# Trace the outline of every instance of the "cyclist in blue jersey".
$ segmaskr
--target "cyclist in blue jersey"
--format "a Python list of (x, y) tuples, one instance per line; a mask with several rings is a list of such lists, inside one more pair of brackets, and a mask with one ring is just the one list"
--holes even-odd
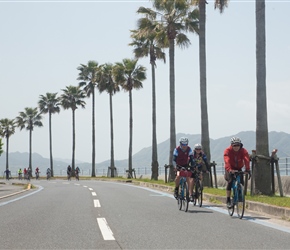
[[(190, 161), (191, 165), (191, 166), (195, 166), (195, 162), (193, 158), (193, 153), (192, 149), (188, 146), (188, 138), (184, 137), (181, 137), (179, 141), (180, 145), (175, 148), (173, 152), (173, 166), (175, 169), (176, 173), (175, 184), (174, 197), (177, 198), (178, 196), (178, 191), (181, 175), (183, 176), (183, 175), (184, 171), (180, 171), (179, 167), (184, 167), (185, 170), (187, 170), (189, 166), (188, 164)], [(187, 180), (188, 186), (190, 182), (190, 180), (191, 172), (188, 172), (187, 176), (184, 176)], [(189, 189), (189, 195), (192, 196), (192, 190)]]

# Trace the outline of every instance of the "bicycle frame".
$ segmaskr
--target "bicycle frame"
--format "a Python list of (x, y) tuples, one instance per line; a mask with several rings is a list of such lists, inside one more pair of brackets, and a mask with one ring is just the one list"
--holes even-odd
[(234, 212), (234, 208), (236, 207), (237, 211), (237, 215), (241, 220), (244, 214), (245, 207), (244, 188), (242, 184), (241, 183), (241, 178), (240, 174), (244, 174), (244, 172), (242, 171), (237, 171), (236, 173), (235, 171), (234, 177), (232, 181), (232, 188), (231, 186), (232, 192), (232, 206), (229, 208), (228, 209), (229, 215), (232, 216)]

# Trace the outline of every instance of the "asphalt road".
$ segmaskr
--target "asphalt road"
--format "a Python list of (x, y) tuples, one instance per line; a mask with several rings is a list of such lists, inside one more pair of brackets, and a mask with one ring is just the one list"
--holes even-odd
[(285, 227), (281, 225), (271, 223), (266, 217), (248, 214), (241, 220), (235, 216), (231, 217), (223, 207), (206, 204), (202, 207), (195, 207), (191, 204), (188, 212), (179, 211), (175, 200), (172, 195), (158, 191), (122, 183), (99, 181), (70, 181), (54, 180), (48, 181), (44, 180), (38, 181), (33, 180), (32, 184), (40, 186), (37, 190), (33, 189), (19, 195), (0, 200), (0, 249), (289, 249), (290, 241), (290, 227)]

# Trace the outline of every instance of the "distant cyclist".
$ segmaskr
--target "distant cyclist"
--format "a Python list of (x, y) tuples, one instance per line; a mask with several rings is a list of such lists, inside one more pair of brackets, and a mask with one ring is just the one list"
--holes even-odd
[(35, 173), (36, 179), (39, 179), (39, 174), (40, 172), (38, 166), (35, 170)]
[(18, 179), (21, 180), (22, 180), (22, 175), (23, 173), (21, 167), (18, 171)]
[[(190, 162), (192, 166), (196, 166), (193, 157), (193, 152), (191, 148), (188, 145), (189, 140), (185, 137), (181, 137), (179, 141), (180, 145), (175, 148), (173, 152), (173, 165), (176, 171), (175, 185), (174, 196), (176, 199), (178, 196), (178, 192), (180, 180), (182, 173), (179, 172), (183, 170), (181, 168), (180, 170), (180, 167), (185, 169), (184, 170), (187, 170), (189, 166), (188, 163)], [(190, 178), (191, 174), (190, 171), (186, 177), (188, 185), (189, 187)], [(189, 195), (192, 196), (192, 191), (193, 190), (189, 189)]]
[(80, 167), (79, 169), (78, 165), (75, 170), (76, 179), (79, 180)]
[(46, 171), (47, 179), (48, 181), (51, 177), (51, 169), (49, 168), (48, 167)]
[[(248, 152), (244, 147), (243, 149), (243, 145), (241, 142), (240, 138), (236, 137), (232, 137), (230, 141), (231, 145), (227, 148), (226, 148), (224, 152), (225, 172), (225, 179), (228, 183), (226, 189), (227, 203), (227, 207), (231, 209), (231, 203), (230, 199), (231, 195), (232, 179), (232, 174), (236, 171), (240, 171), (245, 165), (245, 170), (249, 175), (249, 179), (251, 176), (250, 165), (250, 161)], [(244, 185), (243, 175), (241, 173), (240, 180), (242, 185)]]
[[(201, 171), (201, 181), (202, 179), (202, 165), (205, 164), (208, 173), (209, 170), (210, 172), (210, 168), (207, 160), (207, 156), (205, 154), (202, 150), (202, 145), (200, 144), (196, 144), (194, 145), (193, 158), (194, 160), (196, 165), (192, 168), (191, 169), (197, 168), (198, 171)], [(195, 180), (195, 175), (196, 174), (192, 173), (190, 180), (189, 190), (191, 190), (191, 194), (193, 194), (193, 189), (195, 184), (194, 182)], [(194, 199), (193, 195), (189, 197), (192, 202)]]
[(70, 165), (68, 165), (67, 170), (67, 176), (68, 180), (70, 180), (72, 171), (72, 169)]

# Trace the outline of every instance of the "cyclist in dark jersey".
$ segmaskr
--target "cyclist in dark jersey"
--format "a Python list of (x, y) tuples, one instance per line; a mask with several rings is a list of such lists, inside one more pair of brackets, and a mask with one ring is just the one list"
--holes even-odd
[[(189, 164), (188, 166), (189, 161), (193, 167), (195, 164), (193, 157), (193, 153), (192, 149), (188, 146), (188, 138), (184, 137), (181, 137), (179, 141), (180, 145), (175, 148), (173, 152), (173, 165), (175, 169), (176, 173), (175, 184), (174, 197), (177, 198), (178, 196), (178, 190), (181, 176), (182, 176), (186, 177), (188, 185), (189, 185), (191, 173), (190, 171), (183, 171), (180, 167), (184, 168), (184, 170), (188, 170)], [(189, 195), (192, 195), (192, 190), (189, 190)]]

